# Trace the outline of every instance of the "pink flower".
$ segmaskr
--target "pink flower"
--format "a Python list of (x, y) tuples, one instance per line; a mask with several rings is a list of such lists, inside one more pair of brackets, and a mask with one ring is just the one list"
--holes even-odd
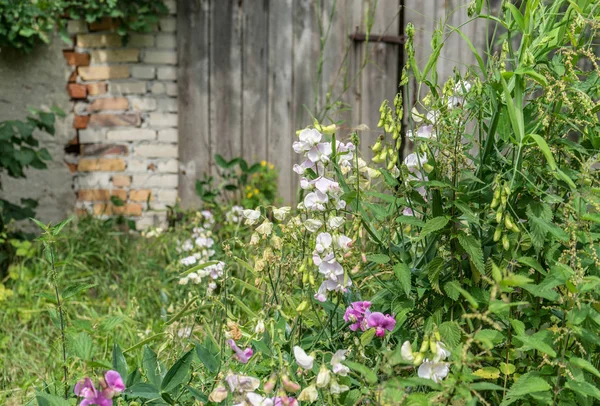
[(242, 350), (238, 347), (233, 339), (229, 339), (227, 342), (228, 344), (232, 349), (235, 353), (234, 358), (235, 358), (240, 362), (246, 364), (249, 360), (253, 354), (253, 350), (249, 347), (244, 350)]
[(86, 377), (77, 383), (74, 389), (74, 393), (79, 397), (83, 398), (79, 406), (97, 405), (100, 406), (112, 406), (113, 404), (112, 398), (119, 393), (123, 392), (125, 388), (121, 375), (116, 371), (111, 370), (105, 373), (104, 379), (99, 380), (102, 391), (97, 391), (90, 378)]
[(352, 322), (353, 324), (349, 326), (352, 331), (356, 331), (359, 327), (362, 331), (366, 331), (365, 318), (369, 312), (368, 310), (371, 305), (371, 302), (365, 301), (351, 303), (351, 306), (346, 309), (344, 316), (344, 320), (347, 322)]
[(383, 337), (385, 334), (385, 330), (391, 331), (395, 328), (396, 322), (393, 316), (388, 314), (384, 315), (379, 312), (374, 312), (369, 314), (367, 318), (367, 326), (370, 328), (376, 328), (376, 337)]

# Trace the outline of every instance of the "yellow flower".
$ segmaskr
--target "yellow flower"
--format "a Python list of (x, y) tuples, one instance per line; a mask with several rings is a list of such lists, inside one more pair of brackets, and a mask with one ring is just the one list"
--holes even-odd
[(251, 192), (247, 194), (247, 198), (251, 198), (253, 195), (253, 193)]
[(274, 165), (273, 164), (269, 164), (269, 169), (273, 170), (274, 169)]
[(264, 160), (262, 160), (260, 164), (262, 165), (260, 166), (264, 166), (263, 167), (267, 165), (267, 162)]
[(255, 188), (253, 192), (256, 196), (257, 195), (261, 192), (259, 190)]

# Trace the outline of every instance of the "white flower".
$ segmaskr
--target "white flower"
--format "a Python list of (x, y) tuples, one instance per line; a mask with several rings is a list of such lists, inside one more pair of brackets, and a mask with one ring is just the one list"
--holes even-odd
[(256, 232), (252, 234), (250, 242), (251, 245), (257, 245), (260, 241), (260, 236)]
[(305, 351), (300, 347), (298, 346), (294, 346), (293, 350), (296, 361), (299, 366), (303, 368), (308, 370), (312, 369), (314, 360), (314, 357), (312, 356), (307, 355)]
[(210, 394), (209, 397), (209, 401), (216, 403), (220, 403), (228, 397), (228, 392), (226, 388), (222, 385), (218, 385)]
[(257, 378), (248, 376), (231, 374), (226, 377), (225, 379), (229, 386), (232, 393), (237, 391), (242, 392), (251, 392), (257, 389), (260, 384), (260, 380)]
[(348, 251), (350, 249), (352, 242), (352, 240), (348, 237), (344, 235), (338, 235), (336, 239), (336, 243), (339, 248), (344, 251)]
[(324, 143), (320, 143), (313, 147), (308, 151), (307, 156), (310, 161), (314, 163), (320, 162), (325, 163), (329, 161), (329, 157), (332, 153), (332, 147), (330, 142), (326, 142)]
[(316, 232), (323, 224), (320, 220), (314, 219), (309, 219), (304, 222), (304, 225), (308, 231), (312, 232)]
[(424, 138), (429, 139), (435, 136), (435, 132), (433, 130), (433, 126), (431, 125), (426, 125), (419, 127), (416, 132), (416, 134), (413, 133), (415, 132), (409, 131), (407, 133), (407, 137), (412, 140), (416, 138)]
[(322, 364), (316, 379), (316, 386), (320, 388), (326, 387), (329, 383), (331, 379), (331, 373), (327, 367), (323, 364)]
[(423, 165), (429, 161), (427, 161), (427, 157), (425, 154), (421, 156), (422, 155), (418, 155), (415, 153), (411, 153), (404, 159), (404, 163), (408, 168), (410, 170), (416, 169), (422, 167), (422, 164)]
[(291, 209), (291, 207), (287, 206), (279, 208), (273, 208), (273, 215), (276, 220), (281, 221), (285, 220), (286, 216), (290, 213)]
[(436, 344), (436, 353), (434, 357), (433, 361), (436, 362), (442, 361), (448, 358), (451, 354), (452, 353), (448, 350), (443, 342), (437, 341)]
[(441, 382), (444, 378), (448, 375), (449, 371), (448, 363), (438, 362), (432, 362), (427, 359), (425, 359), (418, 369), (418, 375), (419, 377), (432, 380), (437, 383)]
[(329, 218), (328, 224), (330, 228), (335, 229), (336, 229), (343, 225), (345, 220), (343, 219), (345, 218), (341, 217), (337, 216), (339, 217), (334, 217), (330, 219)]
[(299, 402), (300, 401), (306, 401), (310, 403), (311, 403), (315, 402), (318, 398), (318, 392), (315, 386), (311, 385), (302, 390), (302, 391), (298, 397)]
[(265, 326), (263, 320), (259, 320), (256, 325), (254, 331), (256, 334), (260, 334), (264, 333), (265, 330)]
[(265, 219), (263, 223), (261, 225), (256, 228), (256, 232), (263, 235), (270, 235), (272, 231), (273, 227), (273, 224), (267, 219)]
[(345, 354), (348, 350), (338, 350), (333, 356), (331, 360), (332, 369), (335, 374), (343, 376), (346, 376), (350, 370), (349, 368), (341, 363), (343, 361), (346, 359)]
[[(263, 406), (272, 405), (272, 401), (260, 395), (253, 392), (250, 392), (245, 394), (247, 400), (251, 406)], [(242, 405), (246, 405), (246, 403), (242, 403)]]
[(349, 390), (349, 387), (346, 385), (340, 385), (335, 378), (331, 381), (330, 392), (332, 394), (339, 394)]
[(197, 258), (196, 257), (192, 255), (181, 259), (180, 262), (182, 265), (189, 266), (196, 264), (197, 260)]
[(256, 224), (258, 220), (260, 217), (260, 210), (259, 210), (245, 209), (247, 210), (243, 210), (243, 215), (245, 219), (246, 219), (245, 224), (250, 225)]
[(326, 232), (325, 233), (321, 233), (317, 236), (316, 241), (316, 245), (315, 249), (318, 253), (322, 253), (331, 246), (332, 242), (332, 235)]
[(337, 262), (333, 256), (333, 252), (323, 259), (323, 261), (319, 265), (319, 272), (327, 278), (333, 280), (337, 280), (338, 275), (343, 275), (344, 273), (343, 267)]
[(293, 148), (296, 153), (302, 153), (308, 151), (320, 142), (322, 137), (321, 133), (315, 129), (305, 129), (300, 132), (299, 137), (299, 141), (293, 142)]
[(190, 278), (184, 277), (180, 279), (178, 283), (181, 285), (187, 285), (189, 281), (189, 279)]
[(410, 362), (414, 361), (414, 355), (413, 355), (411, 343), (409, 341), (405, 341), (402, 346), (401, 349), (401, 357), (405, 360)]
[(303, 202), (306, 209), (318, 211), (324, 211), (325, 207), (324, 204), (328, 203), (328, 198), (326, 194), (318, 190), (315, 192), (308, 193), (305, 197)]
[(188, 337), (191, 335), (192, 331), (191, 327), (183, 327), (185, 328), (180, 328), (177, 332), (177, 336), (180, 337)]
[(315, 188), (323, 193), (325, 193), (339, 191), (339, 183), (324, 177), (321, 177), (316, 180), (315, 184)]

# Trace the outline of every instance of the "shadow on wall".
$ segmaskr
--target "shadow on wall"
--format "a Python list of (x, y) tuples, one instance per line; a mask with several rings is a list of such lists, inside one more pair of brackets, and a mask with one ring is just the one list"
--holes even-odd
[[(3, 187), (2, 194), (4, 198), (12, 202), (18, 202), (22, 198), (38, 199), (37, 217), (44, 222), (57, 222), (63, 219), (73, 211), (75, 196), (72, 185), (72, 174), (65, 162), (67, 158), (64, 148), (76, 135), (72, 127), (71, 105), (65, 86), (70, 72), (64, 60), (62, 50), (66, 45), (56, 36), (49, 45), (40, 45), (26, 55), (13, 49), (5, 48), (0, 49), (0, 121), (15, 119), (23, 119), (28, 113), (27, 107), (45, 109), (55, 105), (67, 113), (67, 117), (57, 119), (55, 136), (38, 133), (37, 138), (40, 142), (40, 146), (47, 148), (53, 158), (46, 170), (26, 170), (27, 179), (14, 179), (4, 175), (1, 180)], [(33, 224), (24, 223), (22, 228), (33, 229)]]

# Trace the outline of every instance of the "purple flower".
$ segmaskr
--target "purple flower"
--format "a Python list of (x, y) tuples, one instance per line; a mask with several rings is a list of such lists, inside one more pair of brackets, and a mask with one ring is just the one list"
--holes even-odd
[(232, 349), (235, 353), (234, 357), (240, 362), (246, 364), (249, 360), (253, 354), (253, 350), (249, 347), (244, 350), (242, 350), (238, 347), (233, 339), (229, 339), (227, 342), (228, 344)]
[(369, 314), (367, 318), (367, 326), (370, 328), (376, 328), (376, 337), (383, 337), (385, 334), (385, 330), (391, 331), (395, 328), (396, 322), (393, 316), (388, 314), (384, 315), (380, 312), (374, 312)]
[(94, 385), (89, 377), (84, 378), (75, 385), (74, 392), (78, 397), (83, 398), (79, 406), (97, 405), (98, 406), (112, 406), (113, 404), (112, 398), (116, 395), (124, 390), (125, 386), (119, 372), (111, 370), (105, 373), (104, 379), (99, 380), (102, 391), (97, 391)]
[(355, 302), (351, 303), (351, 306), (346, 309), (344, 316), (344, 320), (347, 322), (352, 322), (353, 324), (349, 326), (352, 331), (356, 331), (359, 327), (363, 331), (367, 330), (364, 322), (367, 315), (368, 317), (369, 310), (368, 310), (372, 303), (367, 301), (363, 301), (361, 302)]

